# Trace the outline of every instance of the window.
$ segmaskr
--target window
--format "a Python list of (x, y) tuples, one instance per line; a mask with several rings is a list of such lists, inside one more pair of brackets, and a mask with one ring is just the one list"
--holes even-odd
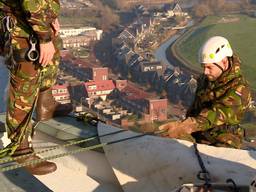
[(88, 86), (89, 91), (90, 90), (93, 90), (97, 88), (97, 86), (95, 85), (90, 85), (92, 86)]

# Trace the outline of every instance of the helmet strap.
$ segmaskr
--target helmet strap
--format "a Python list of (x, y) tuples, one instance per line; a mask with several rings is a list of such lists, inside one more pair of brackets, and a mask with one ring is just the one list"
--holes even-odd
[(222, 72), (223, 74), (224, 70), (221, 66), (216, 63), (211, 63), (213, 64), (219, 68)]

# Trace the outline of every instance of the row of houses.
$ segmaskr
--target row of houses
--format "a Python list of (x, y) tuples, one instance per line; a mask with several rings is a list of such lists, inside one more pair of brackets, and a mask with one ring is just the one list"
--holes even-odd
[(145, 85), (149, 84), (153, 87), (156, 82), (156, 88), (160, 88), (162, 86), (159, 86), (158, 82), (161, 81), (163, 82), (162, 76), (167, 66), (158, 61), (148, 59), (149, 55), (141, 55), (132, 50), (124, 41), (118, 48), (116, 45), (116, 48), (114, 52), (113, 51), (113, 55), (115, 66), (123, 75), (129, 77), (127, 78), (135, 79), (137, 83), (138, 82)]
[(155, 120), (162, 121), (167, 119), (167, 99), (156, 99), (157, 97), (149, 94), (134, 85), (126, 80), (108, 80), (104, 81), (91, 81), (82, 83), (71, 88), (71, 94), (76, 100), (81, 102), (86, 105), (90, 108), (95, 108), (100, 109), (95, 106), (98, 106), (100, 101), (111, 100), (112, 104), (101, 109), (102, 114), (105, 113), (109, 115), (111, 112), (111, 119), (113, 120), (118, 118), (126, 117), (127, 113), (120, 113), (120, 111), (113, 112), (115, 107), (120, 107), (125, 110), (132, 114), (135, 114), (140, 117), (145, 121), (153, 121)]
[(71, 1), (67, 0), (60, 0), (61, 7), (64, 8), (76, 10), (79, 9), (84, 9), (88, 7), (94, 7), (94, 4), (89, 0), (75, 0)]
[(60, 31), (60, 35), (63, 41), (63, 48), (74, 48), (85, 47), (89, 46), (91, 42), (100, 40), (102, 37), (103, 31), (101, 30), (99, 30), (93, 27), (83, 27), (79, 28), (62, 28)]
[[(142, 15), (142, 17), (138, 17), (138, 19), (124, 29), (117, 37), (112, 39), (113, 54), (114, 62), (117, 68), (121, 70), (122, 74), (128, 76), (130, 75), (140, 83), (148, 84), (153, 84), (158, 81), (163, 82), (162, 76), (166, 68), (166, 66), (160, 62), (155, 60), (153, 55), (151, 53), (139, 48), (138, 46), (143, 40), (147, 34), (153, 34), (155, 25), (158, 25), (157, 19), (153, 16), (149, 15)], [(180, 4), (173, 4), (170, 6), (164, 6), (161, 13), (171, 13), (174, 15), (183, 15), (184, 13), (179, 5)], [(144, 6), (138, 6), (136, 9), (138, 14), (145, 12)], [(149, 43), (154, 44), (155, 39), (152, 39), (152, 42), (146, 42)], [(155, 13), (160, 13), (156, 11)]]
[[(141, 117), (145, 120), (157, 120), (161, 121), (167, 119), (167, 99), (160, 99), (155, 95), (147, 93), (139, 88), (134, 84), (125, 80), (116, 80), (114, 81), (109, 79), (108, 71), (108, 67), (102, 67), (82, 61), (78, 59), (72, 59), (66, 54), (62, 53), (62, 61), (60, 66), (61, 70), (64, 70), (68, 73), (72, 72), (72, 76), (80, 77), (81, 82), (74, 85), (69, 85), (65, 84), (56, 86), (58, 90), (54, 90), (55, 96), (62, 100), (72, 98), (72, 100), (75, 100), (86, 105), (90, 108), (97, 108), (94, 106), (97, 106), (99, 101), (103, 101), (110, 100), (118, 106), (126, 110), (130, 113), (135, 114)], [(119, 117), (122, 118), (126, 116), (125, 113), (121, 114), (117, 113), (111, 114), (111, 119)], [(65, 86), (69, 90), (68, 92), (64, 90)], [(150, 68), (146, 68), (145, 70), (150, 70)]]
[(142, 5), (147, 7), (158, 6), (162, 6), (163, 4), (170, 3), (174, 2), (174, 0), (122, 0), (122, 2), (124, 5), (122, 6), (127, 7), (132, 7), (138, 5)]
[(142, 42), (145, 37), (149, 34), (155, 33), (154, 32), (155, 25), (156, 26), (160, 24), (161, 20), (177, 16), (187, 16), (188, 14), (182, 10), (179, 4), (175, 3), (176, 4), (167, 4), (161, 9), (149, 12), (144, 6), (140, 5), (136, 7), (135, 6), (134, 12), (137, 16), (137, 19), (131, 24), (124, 29), (117, 37), (112, 39), (112, 43), (114, 46), (123, 42), (124, 42), (130, 47), (133, 49), (137, 49), (136, 48), (140, 42)]
[(61, 53), (61, 62), (59, 68), (66, 73), (76, 78), (80, 81), (91, 81), (89, 80), (97, 81), (108, 80), (108, 68), (106, 67), (102, 67), (99, 62), (95, 59), (93, 55), (92, 54), (90, 59), (85, 60), (74, 58), (72, 56), (69, 52), (68, 50), (62, 50)]
[[(178, 102), (182, 99), (186, 105), (190, 105), (193, 99), (192, 95), (193, 95), (197, 86), (196, 79), (188, 74), (180, 70), (167, 68), (167, 65), (155, 60), (154, 55), (147, 51), (138, 52), (136, 48), (138, 44), (144, 37), (146, 33), (152, 33), (152, 30), (154, 30), (154, 25), (157, 25), (156, 20), (153, 16), (153, 18), (147, 15), (140, 18), (132, 24), (123, 30), (117, 37), (113, 39), (112, 43), (113, 47), (113, 60), (116, 68), (124, 75), (132, 79), (141, 84), (148, 86), (152, 88), (160, 93), (166, 91), (169, 99), (173, 102)], [(163, 7), (160, 11), (154, 12), (161, 14), (168, 14), (170, 17), (174, 15), (179, 16), (184, 16), (185, 14), (182, 10), (179, 4), (173, 4), (172, 6), (168, 5)], [(143, 10), (144, 8), (139, 5), (138, 9)], [(142, 21), (150, 21), (144, 23)], [(165, 92), (162, 96), (166, 96)], [(148, 18), (146, 20), (141, 18)]]

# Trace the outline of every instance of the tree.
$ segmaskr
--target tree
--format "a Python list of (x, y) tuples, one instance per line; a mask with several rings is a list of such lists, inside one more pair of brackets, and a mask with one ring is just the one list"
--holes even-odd
[(200, 17), (204, 17), (209, 15), (213, 13), (212, 12), (208, 5), (204, 4), (199, 4), (201, 5), (196, 6), (194, 10), (195, 16)]
[(110, 29), (111, 29), (112, 25), (120, 23), (119, 22), (119, 16), (116, 14), (114, 12), (108, 5), (103, 5), (101, 1), (99, 0), (95, 0), (94, 3), (95, 6), (101, 20), (100, 23), (101, 28), (106, 31)]

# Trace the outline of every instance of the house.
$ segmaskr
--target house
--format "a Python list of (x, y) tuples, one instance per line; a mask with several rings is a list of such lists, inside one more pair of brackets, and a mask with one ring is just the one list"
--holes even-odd
[(89, 76), (90, 80), (95, 81), (101, 81), (108, 80), (108, 68), (106, 67), (92, 67), (94, 68), (89, 68)]
[(132, 49), (144, 38), (146, 33), (150, 32), (153, 28), (154, 27), (152, 27), (155, 23), (153, 18), (149, 16), (144, 16), (140, 18), (139, 18), (134, 22), (123, 30), (118, 36), (117, 38), (113, 38), (112, 43), (113, 47), (117, 47), (117, 45), (124, 43), (129, 47), (133, 48)]
[(66, 37), (75, 36), (79, 35), (83, 33), (92, 31), (96, 32), (97, 30), (96, 28), (92, 27), (84, 27), (80, 28), (61, 28), (60, 31), (60, 37), (62, 38)]
[(147, 104), (148, 112), (144, 115), (144, 119), (149, 121), (153, 121), (157, 120), (158, 121), (162, 121), (167, 120), (167, 110), (168, 100), (166, 99), (150, 99)]
[(115, 86), (112, 80), (105, 80), (103, 81), (94, 81), (84, 82), (83, 85), (85, 86), (86, 96), (91, 99), (101, 98), (102, 100), (106, 100), (107, 95), (109, 95), (115, 88)]
[(146, 61), (142, 61), (141, 63), (140, 61), (140, 72), (144, 73), (145, 72), (157, 72), (162, 74), (164, 71), (164, 66), (160, 63), (162, 62), (157, 61), (153, 62)]
[[(106, 67), (100, 67), (99, 63), (94, 61), (89, 60), (73, 59), (69, 57), (65, 57), (61, 59), (60, 69), (77, 78), (81, 81), (95, 81), (108, 80), (108, 68)], [(64, 52), (63, 55), (65, 55)]]
[(65, 83), (64, 85), (54, 85), (52, 88), (52, 94), (55, 100), (60, 103), (63, 104), (71, 103), (70, 96), (68, 89), (68, 87)]
[(163, 19), (167, 20), (167, 18), (170, 18), (176, 16), (188, 16), (188, 13), (184, 12), (183, 11), (180, 5), (181, 4), (175, 3), (168, 3), (170, 4), (166, 4), (158, 11), (154, 12), (154, 17), (161, 17), (160, 21), (161, 20), (165, 20)]
[(97, 33), (96, 31), (90, 31), (88, 32), (84, 32), (79, 35), (75, 36), (70, 36), (62, 37), (63, 43), (63, 47), (66, 48), (72, 48), (87, 47), (89, 46), (91, 42), (95, 41), (100, 40), (102, 35)]
[(104, 102), (105, 101), (107, 97), (115, 88), (115, 86), (112, 80), (106, 80), (102, 81), (94, 81), (84, 82), (77, 85), (71, 86), (70, 87), (70, 92), (72, 99), (77, 101), (78, 103), (86, 105), (90, 108), (91, 108), (92, 103), (97, 99), (101, 98)]
[(136, 39), (135, 35), (131, 32), (130, 32), (128, 28), (125, 29), (119, 34), (117, 38), (113, 38), (112, 42), (113, 46), (114, 47), (115, 47), (123, 43), (127, 44), (127, 46), (132, 47), (136, 46), (135, 45), (135, 39)]
[(132, 78), (136, 78), (137, 81), (141, 83), (145, 83), (149, 84), (153, 87), (157, 87), (158, 82), (163, 74), (164, 74), (165, 68), (165, 67), (162, 63), (157, 61), (152, 61), (152, 62), (145, 60), (143, 60), (138, 63), (136, 63), (130, 68), (131, 72)]
[(90, 44), (90, 42), (96, 40), (94, 37), (82, 36), (74, 36), (70, 37), (66, 37), (62, 38), (63, 42), (63, 48), (71, 48), (88, 47)]
[(111, 95), (115, 100), (116, 103), (129, 111), (138, 115), (144, 118), (144, 120), (151, 121), (157, 120), (162, 121), (167, 119), (167, 99), (157, 99), (152, 95), (142, 90), (134, 84), (121, 82), (122, 84), (127, 86), (120, 86), (120, 82), (116, 82), (116, 85), (118, 85), (117, 89), (114, 90)]

